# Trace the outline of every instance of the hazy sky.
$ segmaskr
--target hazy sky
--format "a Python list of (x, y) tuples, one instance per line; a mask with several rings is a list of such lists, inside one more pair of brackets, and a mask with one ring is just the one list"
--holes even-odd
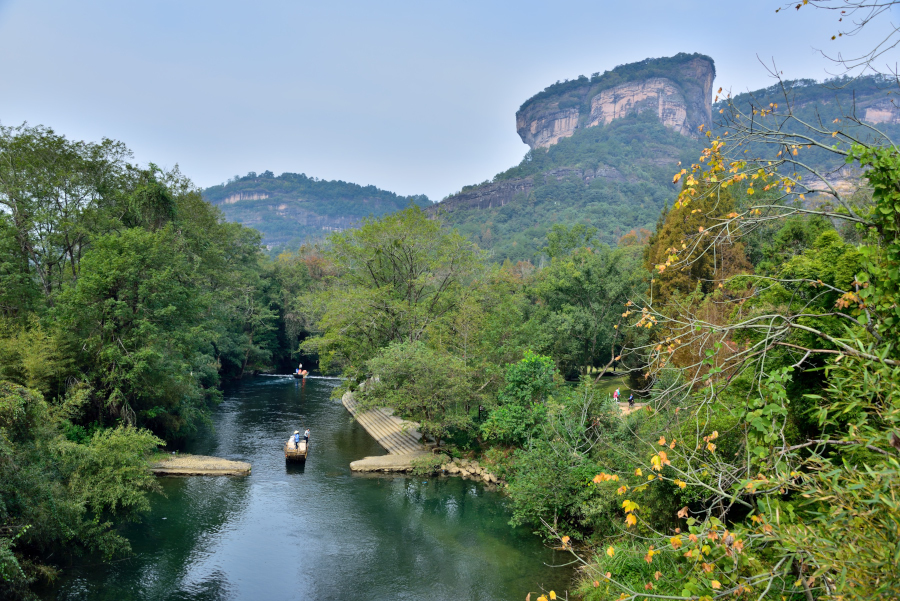
[[(0, 124), (44, 124), (75, 139), (99, 140), (103, 136), (125, 141), (139, 163), (179, 164), (183, 172), (204, 188), (248, 171), (303, 172), (307, 175), (374, 185), (403, 194), (425, 193), (437, 200), (467, 184), (480, 182), (519, 162), (527, 149), (515, 131), (515, 112), (523, 101), (553, 82), (647, 58), (699, 51), (715, 58), (718, 74), (716, 85), (739, 92), (772, 84), (757, 58), (776, 61), (786, 77), (826, 77), (829, 64), (813, 49), (838, 47), (827, 39), (836, 29), (836, 15), (808, 10), (774, 13), (780, 2), (662, 0), (538, 2), (445, 1), (313, 2), (289, 1), (81, 1), (0, 0)], [(875, 37), (874, 29), (867, 38), (841, 41), (843, 50)]]

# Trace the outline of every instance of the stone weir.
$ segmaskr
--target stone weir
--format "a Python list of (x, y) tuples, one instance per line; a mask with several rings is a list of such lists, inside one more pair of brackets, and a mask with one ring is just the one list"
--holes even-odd
[(248, 476), (251, 471), (251, 464), (246, 462), (229, 460), (215, 457), (185, 454), (172, 454), (161, 460), (151, 463), (150, 469), (154, 474), (162, 476)]
[(422, 434), (415, 429), (419, 425), (414, 422), (406, 422), (395, 416), (390, 409), (379, 408), (363, 412), (359, 411), (357, 402), (349, 391), (342, 396), (342, 403), (364, 429), (387, 451), (389, 455), (367, 457), (350, 463), (351, 471), (366, 472), (405, 472), (413, 469), (413, 460), (431, 456), (431, 451), (422, 444)]

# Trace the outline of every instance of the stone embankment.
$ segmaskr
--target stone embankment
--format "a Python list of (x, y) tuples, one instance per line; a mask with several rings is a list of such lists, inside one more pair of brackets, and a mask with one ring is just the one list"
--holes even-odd
[(477, 461), (464, 459), (454, 459), (453, 461), (446, 463), (441, 467), (444, 474), (454, 476), (459, 476), (468, 479), (479, 480), (485, 483), (499, 485), (505, 483), (480, 465)]
[(163, 459), (150, 464), (150, 469), (155, 475), (172, 476), (194, 476), (198, 475), (217, 476), (248, 476), (251, 471), (251, 463), (235, 461), (214, 457), (184, 454), (170, 455)]
[(414, 422), (407, 422), (393, 415), (392, 409), (379, 408), (363, 412), (359, 410), (358, 405), (351, 392), (346, 392), (342, 398), (342, 403), (358, 422), (389, 454), (385, 456), (371, 456), (350, 463), (351, 471), (364, 472), (407, 472), (413, 469), (413, 462), (431, 456), (431, 452), (422, 442), (422, 434), (415, 429), (419, 425)]

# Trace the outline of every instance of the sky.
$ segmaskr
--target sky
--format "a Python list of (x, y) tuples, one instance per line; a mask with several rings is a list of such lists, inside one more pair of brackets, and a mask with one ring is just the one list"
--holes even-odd
[(846, 53), (871, 44), (879, 32), (873, 28), (863, 37), (830, 41), (838, 26), (836, 14), (811, 10), (774, 12), (783, 2), (730, 0), (530, 1), (322, 1), (82, 0), (78, 1), (0, 0), (0, 125), (43, 124), (72, 139), (97, 141), (104, 137), (123, 141), (133, 150), (135, 162), (179, 169), (203, 188), (252, 171), (292, 172), (376, 186), (405, 195), (425, 193), (435, 201), (517, 164), (528, 149), (515, 131), (515, 112), (524, 101), (552, 83), (648, 58), (700, 51), (716, 60), (716, 84), (737, 93), (774, 84), (760, 62), (773, 63), (788, 78), (824, 78), (836, 70), (816, 49), (838, 49)]

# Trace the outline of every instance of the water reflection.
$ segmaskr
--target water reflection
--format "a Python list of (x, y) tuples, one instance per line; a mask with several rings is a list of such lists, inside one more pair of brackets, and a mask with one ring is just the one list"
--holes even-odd
[[(254, 467), (248, 478), (190, 478), (161, 480), (166, 496), (155, 500), (152, 515), (128, 531), (137, 555), (128, 561), (77, 569), (48, 597), (60, 599), (341, 599), (345, 600), (416, 599), (520, 599), (542, 585), (564, 591), (571, 573), (545, 566), (562, 561), (525, 530), (510, 528), (502, 496), (473, 483), (457, 479), (424, 479), (407, 477), (360, 477), (349, 472), (349, 461), (384, 452), (330, 395), (336, 381), (310, 379), (304, 387), (292, 379), (260, 378), (229, 391), (215, 416), (216, 433), (190, 443), (187, 451), (249, 461)], [(285, 464), (281, 446), (289, 433), (311, 427), (313, 443), (306, 464)]]

